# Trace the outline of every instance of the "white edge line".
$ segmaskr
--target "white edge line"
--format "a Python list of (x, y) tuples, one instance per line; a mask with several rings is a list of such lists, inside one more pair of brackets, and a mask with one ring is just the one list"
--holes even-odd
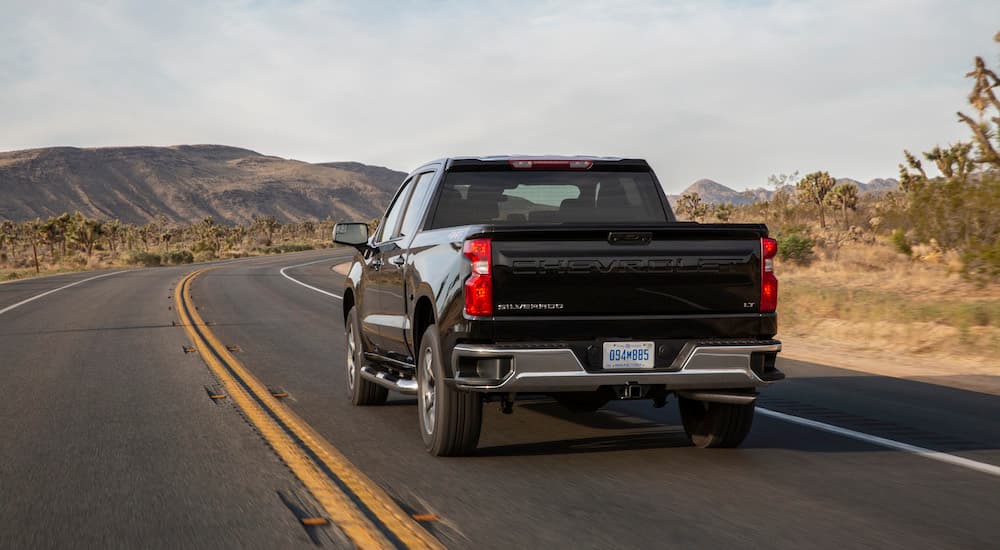
[(767, 416), (819, 430), (835, 434), (891, 449), (903, 451), (934, 460), (962, 467), (976, 471), (1000, 477), (1000, 466), (984, 463), (954, 455), (892, 440), (824, 423), (763, 408), (757, 406), (756, 411)]
[(0, 315), (8, 312), (21, 306), (56, 292), (84, 283), (90, 281), (110, 276), (128, 272), (130, 270), (107, 273), (77, 281), (42, 293), (31, 297), (6, 307), (0, 310)]
[(285, 272), (286, 270), (315, 264), (323, 262), (334, 261), (337, 259), (333, 258), (325, 258), (323, 259), (284, 267), (279, 270), (280, 274), (287, 279), (297, 284), (314, 291), (331, 297), (333, 298), (343, 300), (342, 296), (321, 289), (298, 280), (292, 277)]

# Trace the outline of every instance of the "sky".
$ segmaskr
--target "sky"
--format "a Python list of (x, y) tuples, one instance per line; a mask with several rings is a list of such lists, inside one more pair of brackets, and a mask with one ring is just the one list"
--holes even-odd
[(699, 178), (710, 178), (736, 189), (765, 185), (770, 174), (823, 170), (859, 180), (896, 176), (903, 148), (919, 151), (969, 137), (954, 112), (965, 109), (971, 81), (964, 77), (977, 54), (996, 65), (1000, 50), (991, 38), (1000, 28), (1000, 3), (995, 0), (822, 1), (627, 1), (384, 2), (286, 1), (57, 2), (0, 0), (0, 151), (66, 145), (79, 147), (219, 143), (311, 162), (351, 160), (407, 171), (430, 159), (456, 155), (523, 154), (585, 154), (647, 158), (669, 192), (677, 192)]

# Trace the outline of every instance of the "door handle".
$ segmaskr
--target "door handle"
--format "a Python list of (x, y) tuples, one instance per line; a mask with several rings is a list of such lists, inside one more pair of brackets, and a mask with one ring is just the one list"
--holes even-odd
[(397, 256), (390, 259), (391, 263), (392, 263), (398, 267), (402, 267), (404, 265), (405, 261), (405, 257), (401, 256)]

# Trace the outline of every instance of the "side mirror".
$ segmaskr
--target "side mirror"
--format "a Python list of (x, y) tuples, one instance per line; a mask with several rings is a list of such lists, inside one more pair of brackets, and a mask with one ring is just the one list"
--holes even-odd
[(367, 223), (361, 222), (349, 222), (347, 223), (339, 223), (335, 225), (333, 232), (333, 242), (339, 244), (347, 245), (359, 248), (366, 247), (369, 237), (369, 229)]

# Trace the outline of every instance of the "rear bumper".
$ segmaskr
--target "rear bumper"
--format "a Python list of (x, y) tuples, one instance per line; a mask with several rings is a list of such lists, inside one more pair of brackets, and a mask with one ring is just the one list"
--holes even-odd
[(638, 385), (663, 385), (667, 391), (751, 388), (767, 385), (784, 377), (773, 365), (775, 356), (781, 349), (781, 342), (770, 340), (756, 344), (692, 343), (684, 348), (670, 368), (644, 371), (588, 371), (571, 349), (556, 347), (523, 347), (462, 344), (455, 346), (452, 355), (452, 365), (499, 358), (510, 370), (501, 379), (479, 378), (465, 375), (460, 370), (452, 382), (460, 389), (487, 392), (530, 392), (595, 391), (601, 386)]

